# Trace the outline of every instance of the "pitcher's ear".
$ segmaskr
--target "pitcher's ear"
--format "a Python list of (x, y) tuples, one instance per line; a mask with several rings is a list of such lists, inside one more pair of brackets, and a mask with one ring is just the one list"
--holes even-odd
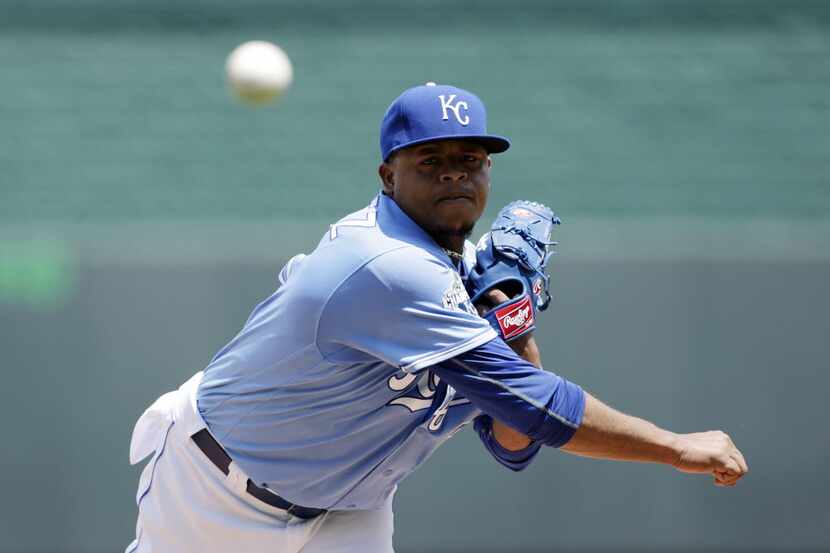
[(384, 162), (379, 165), (378, 172), (383, 188), (383, 190), (387, 195), (392, 196), (394, 191), (394, 171), (389, 163)]

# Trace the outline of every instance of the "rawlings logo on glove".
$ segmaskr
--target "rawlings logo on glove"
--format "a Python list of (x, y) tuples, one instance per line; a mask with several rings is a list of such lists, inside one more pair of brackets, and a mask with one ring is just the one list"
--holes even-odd
[(536, 312), (546, 309), (550, 301), (549, 278), (545, 271), (546, 264), (555, 252), (550, 248), (557, 243), (549, 241), (553, 226), (562, 222), (548, 207), (535, 202), (517, 201), (509, 204), (500, 211), (489, 232), (482, 237), (476, 248), (476, 263), (469, 275), (466, 286), (473, 305), (480, 301), (488, 291), (497, 288), (504, 292), (510, 299), (491, 308), (482, 315), (507, 342), (535, 329)]
[(521, 298), (518, 304), (512, 303), (500, 309), (497, 309), (495, 313), (496, 319), (499, 325), (499, 329), (505, 340), (507, 340), (519, 335), (535, 324), (529, 297), (525, 296)]

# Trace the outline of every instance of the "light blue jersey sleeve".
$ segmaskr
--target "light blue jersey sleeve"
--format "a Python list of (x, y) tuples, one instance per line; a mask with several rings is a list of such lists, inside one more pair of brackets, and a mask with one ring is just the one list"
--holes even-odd
[(307, 256), (305, 253), (300, 253), (289, 259), (280, 271), (278, 275), (278, 282), (279, 286), (286, 284), (288, 280)]
[(444, 261), (436, 258), (433, 254), (418, 247), (405, 246), (383, 253), (366, 263), (344, 280), (329, 298), (321, 314), (317, 334), (317, 344), (322, 355), (332, 361), (347, 361), (357, 351), (409, 372), (415, 372), (470, 350), (493, 339), (496, 335), (486, 320), (478, 316), (470, 301), (459, 275)]

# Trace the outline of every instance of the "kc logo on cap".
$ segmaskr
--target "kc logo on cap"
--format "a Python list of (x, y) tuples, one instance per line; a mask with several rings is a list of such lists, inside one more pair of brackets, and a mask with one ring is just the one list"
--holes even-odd
[(444, 94), (437, 96), (440, 100), (443, 116), (443, 120), (445, 121), (449, 119), (447, 112), (448, 109), (454, 113), (456, 119), (460, 124), (465, 126), (468, 125), (470, 120), (468, 115), (466, 115), (462, 118), (459, 113), (459, 111), (462, 107), (466, 112), (469, 108), (467, 102), (459, 100), (453, 105), (452, 103), (456, 96), (455, 94), (450, 95), (448, 99), (446, 99)]
[(425, 85), (413, 87), (403, 92), (388, 108), (381, 123), (380, 142), (382, 159), (386, 161), (392, 153), (407, 147), (438, 140), (471, 140), (479, 143), (487, 149), (488, 153), (501, 153), (509, 148), (510, 142), (502, 136), (488, 134), (486, 126), (487, 116), (484, 104), (477, 96), (468, 91), (448, 85), (439, 85), (430, 82)]

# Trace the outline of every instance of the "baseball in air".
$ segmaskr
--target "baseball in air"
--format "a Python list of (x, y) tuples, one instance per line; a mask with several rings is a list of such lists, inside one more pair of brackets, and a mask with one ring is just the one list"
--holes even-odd
[(228, 82), (235, 95), (244, 102), (253, 105), (261, 105), (269, 103), (284, 93), (292, 83), (293, 77), (293, 69), (290, 59), (280, 47), (267, 41), (250, 41), (242, 44), (235, 48), (229, 55), (226, 62), (226, 74)]

